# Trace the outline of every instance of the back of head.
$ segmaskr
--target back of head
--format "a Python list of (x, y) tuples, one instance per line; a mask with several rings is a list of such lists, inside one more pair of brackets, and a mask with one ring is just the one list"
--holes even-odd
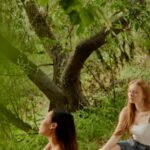
[(75, 126), (73, 117), (70, 113), (63, 111), (59, 111), (53, 110), (52, 118), (52, 122), (56, 122), (57, 123), (57, 127), (55, 133), (57, 138), (60, 143), (62, 143), (63, 147), (62, 146), (63, 150), (77, 150), (77, 146), (76, 135)]

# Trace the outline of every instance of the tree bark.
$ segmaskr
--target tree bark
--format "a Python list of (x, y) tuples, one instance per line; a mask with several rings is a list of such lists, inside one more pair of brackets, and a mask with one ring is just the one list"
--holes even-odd
[[(32, 80), (31, 81), (35, 83), (39, 88), (51, 101), (51, 108), (61, 108), (66, 109), (72, 111), (74, 111), (78, 109), (83, 105), (87, 105), (86, 100), (86, 99), (82, 93), (81, 87), (80, 76), (80, 72), (86, 59), (87, 59), (92, 52), (101, 46), (106, 43), (106, 37), (109, 33), (109, 31), (106, 32), (106, 30), (104, 27), (99, 33), (87, 40), (86, 40), (77, 46), (73, 56), (71, 56), (64, 70), (64, 72), (62, 76), (62, 89), (61, 89), (53, 82), (32, 62), (22, 53), (13, 47), (1, 36), (0, 37), (1, 42), (7, 44), (1, 44), (0, 46), (3, 51), (8, 58), (16, 64), (18, 63), (18, 59), (21, 59), (20, 60), (23, 65), (24, 63), (26, 68), (23, 68), (28, 77)], [(122, 30), (112, 28), (112, 31), (116, 33), (116, 34), (122, 31)], [(127, 23), (121, 18), (118, 20), (123, 24)], [(118, 22), (114, 22), (113, 24), (114, 24)], [(5, 45), (4, 47), (2, 46)]]
[[(25, 7), (25, 9), (27, 13), (29, 20), (36, 33), (40, 39), (45, 38), (47, 38), (51, 40), (55, 40), (55, 38), (50, 29), (50, 27), (47, 23), (46, 20), (39, 11), (34, 0), (29, 0), (26, 4), (22, 1)], [(45, 48), (49, 55), (53, 57), (54, 71), (53, 75), (54, 77), (54, 81), (59, 87), (60, 82), (60, 78), (62, 70), (61, 71), (61, 66), (64, 58), (65, 58), (64, 54), (62, 54), (62, 50), (63, 50), (59, 43), (57, 41), (57, 44), (53, 46), (49, 45), (44, 45)], [(72, 95), (73, 95), (75, 94), (76, 98), (74, 99), (80, 99), (80, 104), (83, 105), (87, 105), (87, 102), (84, 96), (81, 91), (81, 86), (80, 82), (78, 82), (73, 89), (76, 89), (76, 92), (71, 94)], [(79, 103), (75, 101), (74, 100), (73, 102), (71, 97), (67, 97), (67, 99), (66, 103), (69, 103), (69, 110), (76, 110), (78, 107), (79, 109)], [(50, 108), (53, 108), (55, 104), (51, 101)], [(66, 95), (70, 95), (69, 93)]]
[[(40, 12), (37, 5), (36, 6), (35, 0), (30, 0), (25, 3), (23, 0), (21, 0), (23, 4), (26, 11), (27, 15), (29, 19), (29, 21), (34, 30), (37, 35), (41, 40), (42, 41), (48, 39), (46, 40), (51, 40), (47, 42), (42, 43), (49, 56), (52, 57), (53, 61), (53, 80), (59, 87), (60, 83), (60, 78), (62, 70), (62, 66), (61, 68), (62, 63), (65, 58), (64, 52), (63, 54), (62, 52), (63, 50), (59, 42), (57, 41), (56, 40), (52, 32), (51, 31), (50, 25), (47, 23), (46, 19)], [(56, 44), (51, 45), (50, 42), (51, 41), (57, 42), (56, 43)]]
[[(114, 32), (116, 34), (124, 30), (122, 29), (117, 29), (115, 28), (115, 24), (120, 23), (123, 25), (121, 26), (125, 26), (127, 22), (121, 17), (120, 18), (113, 22), (112, 25), (112, 29), (108, 31), (107, 31), (105, 27), (101, 29), (101, 31), (97, 34), (90, 38), (84, 41), (76, 47), (75, 51), (71, 57), (70, 58), (64, 70), (62, 77), (62, 87), (65, 94), (70, 101), (70, 105), (74, 108), (71, 109), (75, 110), (78, 109), (80, 105), (82, 102), (86, 102), (85, 98), (82, 93), (81, 91), (80, 72), (86, 60), (90, 55), (93, 51), (97, 49), (106, 43), (106, 38), (110, 31)], [(79, 98), (80, 96), (80, 100)]]
[(14, 63), (21, 66), (25, 73), (34, 84), (46, 95), (53, 105), (53, 108), (61, 108), (59, 109), (66, 108), (67, 106), (67, 104), (66, 99), (64, 95), (62, 90), (52, 81), (48, 78), (48, 76), (44, 73), (32, 62), (22, 53), (11, 45), (1, 34), (0, 37), (0, 51), (9, 59)]

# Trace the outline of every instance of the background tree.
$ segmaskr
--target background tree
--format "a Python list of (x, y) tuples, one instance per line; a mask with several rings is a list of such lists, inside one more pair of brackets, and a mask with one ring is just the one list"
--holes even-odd
[[(46, 108), (46, 110), (53, 108), (62, 108), (73, 112), (88, 107), (101, 108), (101, 113), (105, 116), (109, 110), (105, 110), (106, 105), (116, 109), (112, 109), (115, 115), (122, 105), (117, 102), (118, 97), (121, 99), (125, 98), (124, 92), (126, 83), (133, 78), (141, 77), (148, 80), (149, 70), (149, 63), (147, 63), (149, 59), (149, 33), (150, 25), (148, 21), (150, 16), (149, 5), (149, 1), (113, 1), (106, 2), (102, 0), (85, 1), (71, 0), (58, 0), (54, 1), (48, 0), (5, 0), (7, 1), (0, 0), (1, 5), (0, 8), (0, 32), (1, 70), (1, 101), (0, 105), (2, 109), (0, 113), (5, 119), (2, 124), (5, 126), (6, 122), (10, 122), (18, 128), (28, 132), (32, 128), (37, 128), (40, 115), (38, 112), (42, 108)], [(49, 99), (49, 107), (45, 105)], [(109, 100), (107, 105), (107, 98)]]

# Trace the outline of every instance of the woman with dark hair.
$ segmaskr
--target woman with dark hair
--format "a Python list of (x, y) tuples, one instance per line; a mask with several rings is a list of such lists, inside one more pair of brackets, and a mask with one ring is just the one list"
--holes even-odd
[[(148, 84), (145, 81), (141, 80), (134, 80), (129, 83), (128, 90), (128, 99), (127, 106), (124, 107), (120, 113), (119, 118), (118, 124), (113, 134), (106, 144), (105, 144), (101, 150), (150, 150), (150, 88)], [(130, 137), (132, 137), (127, 140), (123, 141), (119, 141), (121, 137), (126, 131)]]
[(63, 111), (52, 110), (47, 114), (45, 118), (42, 122), (39, 129), (39, 133), (48, 138), (49, 142), (44, 148), (43, 150), (77, 150), (77, 146), (76, 135), (75, 126), (73, 117), (70, 113)]

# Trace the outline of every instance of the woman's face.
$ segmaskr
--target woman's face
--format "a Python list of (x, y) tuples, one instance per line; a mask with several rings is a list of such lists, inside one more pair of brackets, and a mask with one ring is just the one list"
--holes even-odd
[(52, 132), (51, 127), (52, 122), (51, 121), (52, 117), (52, 113), (54, 112), (50, 111), (45, 117), (43, 121), (42, 121), (40, 126), (39, 129), (39, 133), (45, 136), (47, 136), (51, 135)]
[(144, 102), (143, 98), (144, 100), (144, 95), (142, 90), (141, 87), (134, 83), (130, 85), (128, 91), (128, 101), (131, 103), (139, 103)]

